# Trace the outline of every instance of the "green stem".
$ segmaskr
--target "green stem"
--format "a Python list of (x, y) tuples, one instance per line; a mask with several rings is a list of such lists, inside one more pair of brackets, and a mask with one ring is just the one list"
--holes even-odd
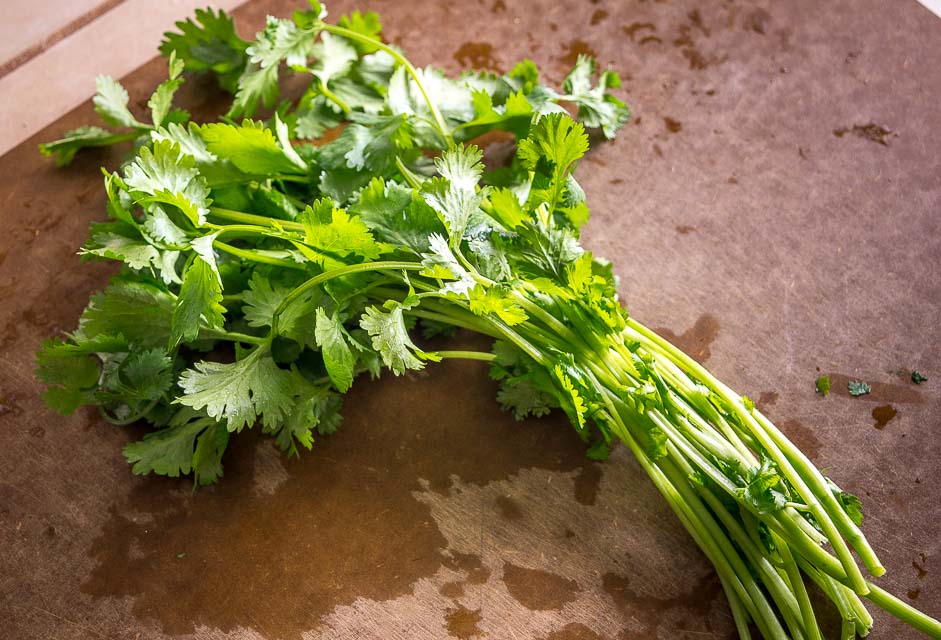
[(465, 359), (490, 362), (496, 359), (496, 355), (492, 353), (488, 352), (461, 350), (448, 350), (444, 351), (436, 351), (434, 354), (442, 358)]
[(338, 107), (346, 114), (351, 113), (351, 108), (340, 98), (327, 87), (327, 85), (318, 78), (317, 81), (317, 87), (319, 92)]
[(272, 337), (278, 335), (277, 331), (279, 318), (285, 309), (293, 302), (308, 291), (331, 279), (362, 272), (390, 269), (403, 270), (420, 270), (425, 267), (420, 263), (388, 261), (375, 262), (350, 265), (326, 271), (306, 281), (292, 290), (282, 301), (276, 309), (273, 315), (271, 330)]
[(304, 265), (290, 261), (281, 259), (232, 246), (217, 240), (212, 243), (215, 248), (245, 260), (264, 264), (268, 264), (285, 268), (299, 270), (307, 270)]
[(941, 638), (941, 623), (870, 582), (867, 585), (870, 591), (863, 596), (877, 606), (918, 630), (936, 639)]
[(324, 24), (323, 30), (333, 34), (375, 47), (388, 54), (405, 68), (416, 84), (435, 121), (435, 129), (442, 138), (446, 146), (453, 144), (453, 138), (446, 132), (447, 128), (443, 118), (437, 106), (430, 98), (415, 67), (400, 53), (380, 40), (336, 25)]
[(283, 229), (299, 231), (303, 232), (305, 229), (303, 224), (295, 222), (282, 220), (213, 206), (210, 209), (210, 215), (223, 219), (246, 224), (277, 229)]

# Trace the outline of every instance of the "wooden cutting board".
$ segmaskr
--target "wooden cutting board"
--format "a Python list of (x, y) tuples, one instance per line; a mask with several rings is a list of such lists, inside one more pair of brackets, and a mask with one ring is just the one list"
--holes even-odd
[[(249, 434), (234, 439), (222, 484), (193, 494), (187, 481), (133, 477), (119, 452), (140, 430), (111, 427), (90, 410), (62, 419), (43, 408), (32, 373), (34, 353), (43, 337), (71, 329), (90, 293), (104, 285), (112, 266), (81, 263), (75, 253), (91, 220), (105, 217), (98, 166), (117, 167), (120, 152), (88, 152), (65, 170), (40, 157), (35, 145), (94, 118), (87, 103), (0, 159), (0, 470), (0, 633), (4, 638), (457, 639), (732, 638), (732, 620), (711, 569), (624, 449), (603, 464), (588, 462), (562, 415), (518, 423), (497, 410), (485, 366), (449, 364), (405, 377), (358, 384), (347, 400), (343, 428), (297, 460), (282, 459), (268, 441)], [(592, 53), (621, 72), (634, 117), (615, 142), (598, 143), (577, 171), (593, 210), (584, 243), (616, 262), (624, 298), (635, 317), (661, 330), (738, 391), (750, 395), (835, 481), (863, 498), (868, 536), (890, 573), (879, 583), (934, 615), (941, 615), (941, 507), (937, 498), (941, 467), (941, 22), (914, 2), (635, 2), (559, 3), (550, 1), (331, 3), (334, 17), (358, 7), (381, 11), (387, 39), (403, 46), (417, 64), (505, 69), (529, 55), (556, 84), (578, 53)], [(295, 2), (253, 0), (235, 14), (243, 35), (259, 29), (266, 12), (287, 16)], [(139, 110), (165, 69), (155, 60), (124, 79)], [(204, 119), (221, 109), (210, 82), (189, 80), (184, 100)], [(878, 613), (873, 639), (915, 638), (918, 634)], [(824, 399), (814, 393), (814, 378), (830, 373), (836, 391)], [(851, 378), (870, 382), (872, 394), (852, 399), (845, 390)], [(907, 378), (913, 368), (930, 377), (918, 387)]]

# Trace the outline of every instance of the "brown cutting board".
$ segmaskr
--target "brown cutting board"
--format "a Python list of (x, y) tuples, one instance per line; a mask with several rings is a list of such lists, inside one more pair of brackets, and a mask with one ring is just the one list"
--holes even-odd
[[(267, 440), (241, 434), (227, 455), (224, 482), (193, 494), (187, 481), (132, 477), (119, 448), (142, 431), (110, 426), (89, 410), (64, 419), (44, 410), (32, 374), (34, 353), (43, 337), (71, 329), (90, 293), (103, 286), (113, 266), (81, 263), (75, 253), (90, 220), (104, 217), (99, 166), (118, 167), (121, 152), (90, 152), (62, 170), (36, 153), (36, 144), (94, 119), (88, 103), (0, 159), (0, 619), (3, 638), (398, 639), (524, 639), (732, 638), (732, 620), (711, 569), (624, 449), (603, 464), (588, 462), (562, 415), (518, 423), (497, 409), (485, 366), (446, 364), (396, 379), (360, 383), (347, 399), (344, 427), (298, 459), (282, 459)], [(333, 17), (359, 7), (381, 11), (388, 39), (403, 46), (416, 63), (503, 70), (529, 55), (556, 84), (578, 53), (592, 53), (621, 72), (634, 117), (615, 142), (599, 142), (577, 171), (594, 213), (585, 233), (585, 244), (616, 263), (624, 299), (635, 316), (674, 340), (734, 388), (748, 395), (839, 483), (864, 499), (868, 537), (890, 571), (880, 584), (933, 614), (941, 616), (941, 365), (941, 21), (914, 2), (620, 2), (385, 2), (331, 4)], [(287, 16), (295, 2), (253, 1), (236, 14), (243, 35), (256, 31), (266, 12)], [(204, 119), (221, 109), (210, 82), (190, 80), (184, 100)], [(165, 71), (157, 60), (125, 79), (138, 109)], [(877, 613), (876, 639), (916, 638), (918, 634)], [(824, 399), (813, 392), (817, 374), (830, 373), (836, 391)], [(851, 378), (871, 382), (872, 394), (852, 399), (845, 390)], [(911, 368), (929, 375), (923, 386), (909, 382)]]

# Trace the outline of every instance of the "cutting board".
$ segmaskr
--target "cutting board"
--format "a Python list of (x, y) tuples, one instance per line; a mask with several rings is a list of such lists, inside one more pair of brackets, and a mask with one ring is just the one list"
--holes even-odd
[[(104, 286), (113, 265), (81, 262), (75, 254), (90, 221), (105, 217), (99, 166), (118, 167), (124, 150), (90, 151), (62, 170), (37, 154), (36, 145), (95, 118), (87, 103), (0, 159), (0, 470), (0, 619), (4, 638), (397, 639), (534, 639), (733, 638), (732, 620), (713, 572), (626, 450), (618, 449), (607, 463), (590, 462), (562, 415), (518, 422), (498, 410), (485, 365), (439, 364), (403, 377), (359, 382), (346, 400), (343, 428), (294, 460), (279, 456), (269, 440), (247, 433), (234, 439), (221, 484), (194, 492), (187, 480), (132, 476), (119, 451), (142, 430), (111, 426), (90, 410), (65, 419), (45, 410), (31, 372), (41, 339), (72, 328), (90, 294)], [(935, 616), (941, 615), (941, 505), (941, 323), (941, 21), (914, 2), (618, 2), (384, 2), (330, 4), (332, 17), (356, 8), (381, 11), (387, 40), (403, 46), (415, 63), (508, 70), (517, 59), (530, 56), (556, 84), (579, 53), (591, 53), (620, 72), (634, 117), (614, 142), (598, 142), (577, 171), (594, 213), (583, 240), (597, 254), (614, 259), (624, 301), (634, 316), (669, 337), (739, 392), (747, 394), (837, 482), (863, 499), (868, 537), (890, 572), (879, 583)], [(182, 98), (199, 118), (212, 118), (224, 105), (209, 80), (190, 79)], [(235, 13), (243, 36), (260, 29), (266, 12), (287, 16), (296, 3), (253, 0)], [(165, 69), (155, 60), (124, 79), (139, 113)], [(876, 611), (875, 639), (916, 638), (917, 634)], [(853, 399), (845, 385), (856, 378), (871, 383), (872, 394)], [(814, 379), (829, 373), (835, 391), (825, 398), (814, 393)], [(914, 368), (930, 379), (917, 387), (908, 378)]]

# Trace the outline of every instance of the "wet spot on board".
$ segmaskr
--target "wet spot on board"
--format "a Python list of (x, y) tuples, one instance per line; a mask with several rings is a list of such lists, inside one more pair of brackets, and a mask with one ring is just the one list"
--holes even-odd
[(894, 418), (895, 418), (898, 412), (891, 404), (886, 404), (875, 407), (872, 411), (872, 417), (875, 421), (874, 426), (877, 429), (884, 429), (889, 422)]
[(506, 5), (504, 0), (496, 0), (491, 7), (491, 12), (495, 14), (502, 12), (506, 10)]
[(850, 127), (839, 128), (834, 130), (833, 133), (837, 138), (842, 138), (848, 134), (879, 144), (883, 146), (888, 146), (888, 137), (894, 133), (886, 127), (872, 123), (862, 125), (854, 125)]
[(602, 466), (597, 463), (592, 463), (582, 467), (575, 478), (574, 485), (574, 496), (577, 502), (581, 504), (590, 506), (595, 504), (602, 476)]
[(684, 609), (683, 627), (696, 629), (702, 631), (713, 631), (709, 614), (715, 600), (720, 597), (722, 590), (720, 581), (715, 573), (709, 572), (693, 584), (690, 590), (671, 597), (657, 597), (640, 594), (631, 582), (631, 578), (613, 573), (606, 573), (602, 578), (602, 585), (618, 609), (627, 616), (637, 620), (644, 626), (647, 633), (644, 637), (657, 637), (655, 631), (666, 613), (675, 609)]
[(758, 8), (745, 15), (743, 21), (743, 28), (748, 31), (752, 31), (761, 35), (765, 35), (771, 20), (771, 16), (766, 10)]
[[(520, 424), (487, 400), (496, 394), (485, 367), (470, 363), (442, 363), (426, 376), (409, 381), (401, 378), (357, 386), (347, 395), (344, 425), (336, 435), (318, 440), (313, 453), (281, 461), (286, 478), (258, 493), (257, 448), (272, 445), (252, 430), (232, 439), (221, 484), (192, 493), (190, 481), (151, 477), (127, 479), (132, 487), (127, 498), (113, 505), (88, 553), (95, 565), (80, 590), (96, 598), (131, 598), (135, 617), (157, 622), (167, 634), (190, 634), (200, 625), (230, 631), (244, 626), (272, 640), (299, 638), (335, 607), (362, 599), (384, 601), (409, 593), (416, 580), (433, 575), (443, 566), (456, 571), (464, 583), (486, 582), (489, 572), (477, 555), (449, 553), (427, 504), (414, 498), (423, 478), (429, 490), (447, 493), (455, 475), (463, 482), (482, 485), (534, 467), (569, 472), (585, 467), (584, 448), (562, 414)], [(422, 398), (422, 411), (416, 411), (416, 398)]]
[(699, 363), (705, 363), (711, 355), (711, 347), (719, 332), (719, 321), (710, 314), (703, 314), (690, 329), (681, 334), (677, 334), (667, 328), (662, 327), (654, 329), (656, 332)]
[(521, 567), (505, 561), (503, 569), (503, 580), (511, 596), (530, 610), (559, 610), (567, 604), (574, 601), (579, 591), (578, 584), (574, 581), (546, 571)]
[(697, 228), (693, 226), (687, 225), (679, 225), (675, 227), (676, 232), (681, 235), (686, 235), (697, 230)]
[(785, 420), (776, 424), (784, 434), (789, 439), (809, 458), (813, 460), (819, 455), (821, 447), (821, 442), (812, 429), (797, 420)]
[(656, 32), (656, 26), (650, 22), (634, 22), (632, 23), (621, 27), (622, 31), (633, 41), (651, 35), (651, 32)]
[(465, 582), (472, 584), (481, 584), (487, 581), (490, 575), (490, 571), (487, 567), (483, 565), (481, 558), (475, 554), (468, 554), (451, 551), (445, 557), (442, 563), (443, 566), (465, 574)]
[(581, 623), (569, 623), (562, 628), (545, 636), (544, 640), (602, 640), (602, 636), (599, 635), (587, 626)]
[(661, 148), (658, 144), (654, 144), (652, 148), (656, 156), (662, 158), (664, 154)]
[(682, 124), (681, 122), (670, 117), (664, 117), (664, 123), (666, 128), (668, 132), (673, 133), (679, 133), (682, 129)]
[(508, 496), (502, 495), (496, 497), (496, 505), (500, 514), (504, 519), (511, 520), (518, 520), (524, 517), (523, 510), (517, 502)]
[(461, 640), (467, 640), (483, 633), (479, 625), (482, 619), (481, 609), (470, 610), (463, 606), (452, 609), (449, 609), (445, 616), (446, 627), (450, 635)]
[(603, 22), (608, 16), (608, 12), (602, 9), (597, 9), (592, 15), (590, 21), (591, 26), (595, 26)]
[(450, 581), (441, 585), (439, 589), (440, 594), (445, 597), (455, 599), (464, 595), (464, 583), (460, 581)]
[(764, 413), (772, 406), (776, 403), (779, 397), (778, 393), (774, 391), (764, 391), (760, 393), (756, 404), (760, 411)]
[(912, 562), (912, 567), (917, 571), (917, 577), (919, 580), (923, 579), (927, 576), (928, 572), (924, 567), (927, 560), (926, 554), (922, 553), (920, 556), (921, 563), (914, 560)]
[(478, 70), (488, 70), (502, 73), (502, 69), (500, 64), (494, 56), (494, 48), (492, 44), (484, 42), (465, 42), (453, 55), (454, 59), (464, 67), (468, 67)]
[(563, 63), (567, 66), (575, 66), (579, 55), (588, 55), (598, 60), (598, 54), (591, 48), (587, 42), (579, 39), (574, 39), (566, 45), (565, 51), (559, 59)]
[(861, 379), (857, 377), (852, 377), (837, 373), (830, 373), (831, 393), (837, 395), (852, 398), (859, 401), (869, 401), (885, 403), (904, 404), (908, 403), (917, 404), (924, 402), (923, 394), (913, 385), (908, 385), (865, 381), (871, 386), (870, 393), (859, 396), (851, 396), (848, 390), (849, 382)]
[(726, 182), (731, 185), (736, 185), (740, 182), (739, 181), (737, 177), (733, 175), (728, 178)]
[(908, 598), (914, 601), (918, 599), (920, 595), (921, 591), (921, 587), (916, 587), (916, 588), (909, 590), (907, 593)]

